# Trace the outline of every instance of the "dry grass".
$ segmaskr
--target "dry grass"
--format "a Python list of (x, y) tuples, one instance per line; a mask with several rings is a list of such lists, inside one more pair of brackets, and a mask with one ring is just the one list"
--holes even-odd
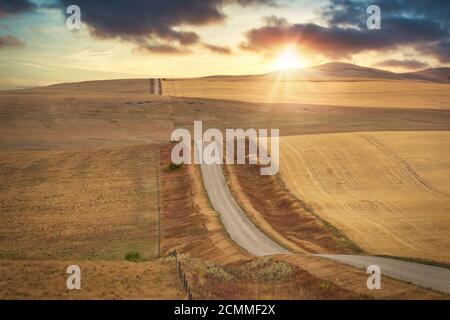
[(93, 259), (122, 260), (128, 251), (138, 251), (146, 259), (156, 257), (158, 243), (157, 214), (156, 147), (151, 145), (72, 151), (42, 151), (0, 152), (0, 159), (0, 259)]
[[(0, 271), (4, 276), (0, 282), (1, 296), (7, 298), (181, 298), (173, 262), (166, 265), (164, 261), (131, 263), (123, 261), (89, 261), (85, 259), (124, 259), (126, 252), (137, 251), (147, 259), (156, 255), (156, 206), (155, 151), (147, 144), (167, 142), (174, 127), (191, 128), (194, 120), (204, 120), (204, 127), (229, 128), (280, 128), (282, 136), (310, 133), (389, 130), (450, 130), (447, 110), (441, 110), (335, 107), (316, 104), (371, 105), (404, 107), (406, 102), (412, 107), (441, 108), (443, 100), (448, 101), (448, 96), (439, 85), (408, 84), (404, 87), (374, 83), (363, 88), (351, 83), (336, 85), (337, 92), (329, 91), (321, 98), (324, 88), (332, 90), (331, 85), (311, 83), (278, 88), (270, 99), (265, 95), (274, 84), (206, 83), (196, 80), (180, 84), (194, 95), (217, 98), (217, 91), (223, 98), (241, 100), (245, 102), (188, 98), (157, 97), (147, 94), (147, 80), (122, 80), (116, 81), (69, 84), (56, 87), (0, 93), (0, 187), (2, 192), (0, 198), (0, 259)], [(184, 166), (177, 170), (167, 171), (169, 147), (161, 151), (161, 248), (165, 255), (174, 249), (198, 260), (200, 265), (196, 289), (204, 289), (204, 297), (298, 299), (344, 298), (385, 297), (398, 298), (439, 297), (389, 279), (382, 294), (364, 291), (366, 275), (353, 268), (311, 257), (292, 255), (288, 266), (272, 261), (253, 261), (229, 239), (217, 216), (210, 207), (202, 185), (199, 170), (194, 166)], [(83, 289), (80, 293), (65, 290), (67, 260), (73, 260), (84, 269)], [(286, 89), (302, 90), (311, 85), (311, 91), (296, 91), (295, 98)], [(205, 264), (217, 263), (205, 276)], [(273, 277), (270, 282), (253, 274)], [(173, 95), (186, 95), (175, 87)], [(35, 261), (12, 261), (8, 259), (31, 259)], [(366, 101), (355, 90), (372, 99)], [(40, 261), (36, 259), (57, 259), (61, 261)], [(271, 223), (275, 229), (279, 227), (274, 219)], [(275, 102), (270, 104), (247, 101)], [(439, 172), (432, 178), (438, 180)]]
[(257, 258), (247, 261), (241, 261), (226, 265), (219, 265), (192, 258), (183, 259), (182, 264), (187, 272), (189, 281), (196, 299), (288, 299), (292, 300), (323, 299), (366, 299), (370, 296), (352, 292), (330, 282), (327, 287), (323, 287), (323, 280), (312, 275), (298, 266), (268, 257)]
[(147, 95), (120, 94), (113, 92), (108, 93), (72, 91), (48, 90), (41, 89), (9, 92), (0, 92), (0, 150), (36, 150), (79, 149), (118, 146), (139, 145), (165, 141), (169, 139), (172, 128), (170, 118), (171, 114), (169, 98)]
[[(0, 283), (0, 299), (7, 299), (185, 299), (186, 295), (182, 292), (174, 262), (161, 260), (149, 262), (135, 263), (131, 262), (79, 261), (16, 261), (0, 260), (0, 272), (2, 276)], [(81, 290), (67, 290), (66, 281), (69, 276), (66, 272), (67, 267), (74, 264), (80, 266), (81, 272)]]
[(285, 103), (316, 104), (342, 106), (377, 107), (416, 108), (449, 109), (450, 92), (448, 84), (444, 84), (414, 81), (354, 81), (350, 78), (345, 81), (328, 81), (324, 82), (304, 81), (245, 81), (237, 79), (193, 79), (164, 81), (163, 86), (166, 93), (174, 96), (211, 98), (225, 100), (235, 100), (262, 103)]
[(336, 134), (308, 136), (285, 137), (281, 139), (281, 175), (289, 190), (300, 199), (311, 205), (316, 213), (336, 227), (369, 253), (419, 258), (450, 263), (450, 221), (448, 215), (450, 208), (450, 184), (448, 179), (450, 150), (449, 145), (450, 134), (446, 132), (384, 132), (380, 133)]
[[(213, 100), (197, 98), (176, 98), (148, 95), (144, 89), (147, 82), (139, 80), (136, 88), (132, 87), (133, 81), (119, 81), (64, 85), (60, 87), (4, 92), (0, 92), (0, 150), (41, 150), (80, 149), (167, 142), (174, 127), (191, 128), (194, 120), (202, 120), (205, 128), (280, 128), (281, 135), (295, 135), (309, 133), (394, 130), (450, 130), (450, 122), (441, 120), (449, 117), (448, 110), (368, 108), (321, 106), (316, 103), (308, 104), (252, 103), (248, 102)], [(246, 86), (240, 86), (238, 94), (246, 94)]]
[(366, 283), (368, 276), (364, 269), (360, 269), (356, 268), (329, 260), (305, 254), (298, 254), (296, 255), (286, 255), (277, 257), (277, 258), (290, 264), (301, 268), (309, 273), (313, 276), (319, 278), (327, 287), (331, 282), (334, 286), (338, 286), (359, 295), (368, 296), (373, 299), (392, 299), (396, 300), (400, 299), (405, 300), (417, 299), (422, 300), (449, 299), (448, 295), (435, 292), (386, 277), (382, 277), (382, 289), (378, 290), (368, 290)]
[(310, 207), (297, 199), (283, 186), (277, 176), (260, 176), (260, 166), (248, 165), (227, 165), (226, 169), (228, 181), (233, 194), (241, 206), (257, 226), (273, 239), (286, 247), (298, 252), (321, 253), (349, 253), (354, 251), (354, 246), (344, 237), (331, 229), (315, 216)]
[(161, 246), (162, 254), (167, 254), (175, 250), (179, 253), (184, 253), (191, 256), (222, 263), (227, 263), (248, 258), (248, 255), (229, 239), (221, 224), (217, 215), (210, 207), (202, 183), (199, 168), (193, 165), (185, 165), (176, 170), (169, 170), (167, 167), (170, 162), (170, 154), (172, 145), (169, 144), (161, 148), (160, 156), (161, 178)]

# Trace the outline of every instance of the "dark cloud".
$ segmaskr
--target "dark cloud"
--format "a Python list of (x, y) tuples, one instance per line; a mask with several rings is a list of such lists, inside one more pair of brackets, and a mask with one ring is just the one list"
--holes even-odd
[(188, 49), (183, 48), (178, 46), (174, 46), (165, 44), (158, 44), (152, 45), (148, 44), (146, 45), (142, 45), (137, 48), (137, 51), (155, 54), (184, 54), (192, 52)]
[(389, 59), (377, 63), (373, 66), (382, 67), (398, 67), (411, 70), (425, 69), (425, 68), (429, 67), (429, 65), (425, 63), (415, 60), (405, 60)]
[[(200, 37), (194, 32), (182, 32), (180, 28), (192, 26), (203, 26), (211, 24), (222, 23), (226, 17), (221, 9), (227, 4), (236, 3), (244, 6), (254, 4), (273, 4), (271, 0), (150, 0), (130, 0), (126, 1), (120, 0), (77, 0), (76, 4), (81, 8), (82, 22), (88, 26), (91, 34), (98, 38), (118, 38), (125, 41), (133, 42), (146, 49), (160, 48), (176, 51), (176, 45), (181, 45), (187, 47), (201, 43)], [(67, 6), (74, 2), (71, 0), (57, 0), (64, 13)]]
[(0, 36), (0, 49), (7, 48), (21, 48), (25, 46), (25, 44), (17, 38), (13, 36), (7, 35), (3, 36)]
[(223, 46), (214, 45), (205, 43), (203, 45), (204, 47), (212, 52), (218, 53), (220, 54), (224, 54), (228, 55), (232, 53), (232, 51), (229, 47)]
[(371, 5), (379, 5), (383, 18), (401, 17), (418, 18), (424, 18), (430, 20), (437, 20), (443, 25), (445, 24), (448, 28), (448, 20), (450, 16), (449, 4), (448, 0), (359, 0), (329, 0), (321, 11), (321, 16), (327, 21), (329, 25), (339, 26), (348, 25), (364, 27), (367, 15), (365, 10)]
[(36, 5), (30, 1), (26, 0), (1, 0), (0, 3), (0, 17), (2, 17), (29, 12), (36, 8)]
[[(410, 47), (420, 52), (434, 57), (443, 62), (449, 62), (449, 47), (450, 31), (448, 23), (449, 13), (447, 0), (424, 0), (410, 1), (396, 0), (382, 1), (330, 0), (320, 12), (322, 17), (326, 24), (322, 25), (313, 23), (303, 24), (290, 24), (286, 19), (272, 16), (264, 19), (265, 24), (261, 27), (250, 30), (245, 33), (246, 39), (240, 46), (246, 50), (268, 52), (289, 43), (293, 43), (312, 53), (319, 54), (332, 58), (349, 58), (354, 54), (366, 51), (375, 51), (384, 52), (402, 47)], [(381, 9), (381, 30), (369, 30), (366, 25), (366, 19), (370, 15), (366, 13), (367, 7), (372, 4), (378, 4)]]
[(432, 43), (422, 44), (424, 45), (418, 47), (417, 50), (422, 53), (436, 57), (440, 62), (445, 63), (450, 63), (450, 39), (447, 38), (446, 40), (434, 42)]

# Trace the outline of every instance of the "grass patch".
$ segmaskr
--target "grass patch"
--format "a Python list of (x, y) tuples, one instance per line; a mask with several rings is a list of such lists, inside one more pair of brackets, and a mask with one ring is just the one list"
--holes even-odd
[(245, 263), (239, 267), (230, 269), (230, 273), (234, 273), (236, 277), (240, 277), (244, 279), (266, 282), (285, 280), (293, 275), (294, 271), (290, 265), (284, 262), (280, 261), (270, 258), (259, 258), (252, 261)]
[(168, 169), (171, 171), (177, 170), (178, 169), (182, 167), (183, 166), (183, 162), (182, 162), (178, 164), (172, 162), (168, 165)]
[(321, 289), (329, 289), (333, 287), (334, 286), (332, 282), (328, 280), (324, 280), (320, 282), (319, 287)]
[(131, 252), (127, 252), (125, 256), (125, 260), (132, 262), (139, 262), (143, 260), (140, 253), (138, 252), (133, 251)]

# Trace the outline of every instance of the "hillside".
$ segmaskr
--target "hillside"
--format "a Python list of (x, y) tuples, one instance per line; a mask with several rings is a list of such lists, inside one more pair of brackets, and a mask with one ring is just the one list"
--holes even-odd
[(281, 143), (280, 173), (288, 188), (296, 196), (310, 205), (315, 213), (339, 229), (368, 253), (420, 258), (450, 263), (450, 239), (448, 231), (450, 227), (448, 216), (450, 193), (450, 185), (446, 174), (449, 169), (449, 132), (415, 132), (404, 132), (347, 133), (337, 134), (310, 135), (283, 137)]
[(339, 80), (343, 81), (370, 80), (414, 80), (438, 82), (450, 82), (450, 68), (432, 68), (415, 72), (397, 73), (375, 68), (365, 67), (347, 63), (335, 62), (331, 62), (320, 65), (301, 69), (277, 71), (264, 75), (263, 78), (268, 78), (285, 79), (291, 81), (334, 81)]
[(446, 67), (442, 68), (431, 68), (424, 70), (410, 73), (406, 73), (403, 75), (407, 78), (412, 79), (421, 79), (430, 81), (445, 82), (450, 82), (450, 68)]

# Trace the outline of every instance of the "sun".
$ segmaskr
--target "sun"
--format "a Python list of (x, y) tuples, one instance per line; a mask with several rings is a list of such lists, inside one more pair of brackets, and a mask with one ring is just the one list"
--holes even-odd
[(300, 68), (304, 66), (304, 60), (303, 62), (296, 47), (292, 46), (288, 46), (282, 50), (280, 54), (276, 59), (274, 65), (275, 68), (279, 70)]

